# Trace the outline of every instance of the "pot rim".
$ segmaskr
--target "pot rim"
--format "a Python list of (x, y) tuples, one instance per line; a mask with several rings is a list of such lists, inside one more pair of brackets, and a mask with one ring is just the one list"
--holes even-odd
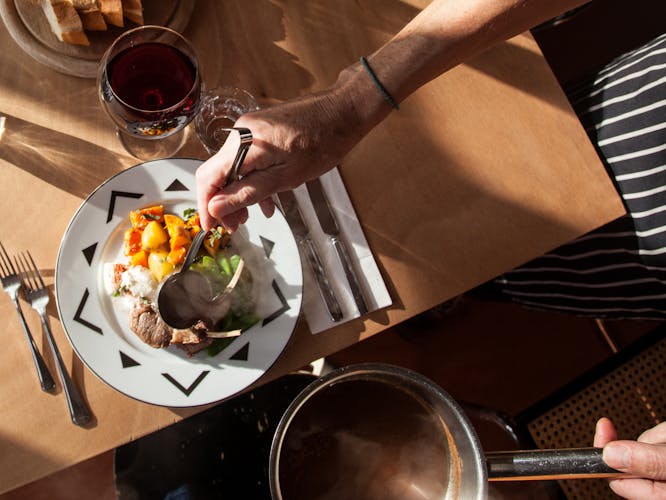
[[(449, 435), (453, 426), (456, 436), (454, 443), (456, 449), (452, 456), (459, 470), (459, 483), (457, 496), (451, 497), (448, 491), (445, 498), (472, 498), (485, 499), (487, 495), (487, 471), (482, 447), (473, 426), (458, 403), (438, 385), (430, 379), (410, 369), (386, 363), (359, 363), (338, 368), (313, 381), (300, 392), (285, 411), (276, 429), (271, 446), (269, 465), (269, 483), (273, 500), (284, 500), (280, 491), (279, 472), (279, 458), (284, 439), (291, 423), (300, 409), (317, 393), (336, 382), (358, 379), (374, 380), (386, 383), (392, 379), (429, 396), (441, 404), (448, 414), (446, 419), (435, 407), (431, 405), (433, 411), (439, 414), (446, 426), (446, 431)], [(469, 461), (463, 461), (459, 454), (462, 449)]]

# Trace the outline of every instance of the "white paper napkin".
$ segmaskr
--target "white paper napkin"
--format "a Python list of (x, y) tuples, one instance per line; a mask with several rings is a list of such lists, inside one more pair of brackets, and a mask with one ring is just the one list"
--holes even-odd
[[(301, 185), (294, 190), (303, 218), (318, 251), (329, 280), (343, 312), (343, 320), (336, 322), (332, 321), (321, 296), (315, 278), (309, 265), (301, 253), (304, 286), (303, 295), (303, 310), (311, 332), (315, 334), (360, 316), (338, 255), (331, 242), (330, 237), (323, 233), (305, 185)], [(340, 230), (340, 236), (347, 246), (350, 259), (358, 277), (369, 312), (389, 306), (392, 301), (354, 210), (337, 167), (322, 176), (321, 181)]]

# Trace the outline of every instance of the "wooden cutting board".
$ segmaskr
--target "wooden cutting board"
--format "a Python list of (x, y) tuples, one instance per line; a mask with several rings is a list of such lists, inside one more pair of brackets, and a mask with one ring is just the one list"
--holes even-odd
[[(109, 29), (105, 31), (86, 31), (91, 46), (72, 45), (59, 41), (52, 31), (42, 8), (40, 0), (0, 0), (0, 14), (10, 35), (23, 50), (33, 58), (59, 72), (85, 78), (95, 78), (100, 59), (110, 44), (124, 31), (137, 27), (134, 23), (125, 18), (125, 26), (121, 28), (109, 25)], [(165, 26), (180, 32), (187, 26), (195, 5), (195, 0), (144, 0), (144, 24)]]

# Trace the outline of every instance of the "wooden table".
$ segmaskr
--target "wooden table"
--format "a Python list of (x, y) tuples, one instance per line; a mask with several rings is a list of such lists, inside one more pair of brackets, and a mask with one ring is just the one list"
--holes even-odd
[[(342, 174), (365, 233), (393, 297), (394, 306), (312, 337), (302, 320), (283, 356), (259, 383), (266, 382), (386, 329), (621, 215), (625, 211), (592, 147), (530, 34), (524, 34), (496, 47), (423, 87), (355, 148), (342, 163)], [(6, 117), (0, 145), (0, 238), (9, 251), (30, 249), (52, 288), (55, 260), (61, 236), (79, 204), (100, 182), (137, 161), (124, 155), (98, 103), (94, 81), (58, 74), (29, 58), (0, 27), (0, 114)], [(198, 0), (195, 15), (184, 33), (200, 51), (208, 84), (234, 84), (247, 89), (265, 103), (289, 98), (325, 87), (334, 81), (341, 69), (376, 49), (413, 16), (426, 1), (360, 0), (330, 1)], [(0, 297), (0, 336), (4, 344), (0, 354), (0, 493), (69, 466), (175, 422), (200, 410), (154, 407), (125, 397), (96, 378), (73, 354), (58, 319), (54, 302), (49, 306), (50, 321), (65, 360), (95, 414), (92, 425), (82, 429), (71, 424), (62, 392), (52, 396), (39, 390), (29, 353), (11, 302), (3, 293)], [(32, 332), (41, 332), (37, 316), (24, 304)], [(204, 155), (193, 139), (182, 155)], [(46, 352), (45, 340), (37, 334), (39, 346)]]

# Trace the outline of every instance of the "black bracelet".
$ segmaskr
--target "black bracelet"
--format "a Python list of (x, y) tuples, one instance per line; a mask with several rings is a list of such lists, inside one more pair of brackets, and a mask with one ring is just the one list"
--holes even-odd
[(369, 65), (365, 57), (362, 56), (360, 59), (361, 64), (367, 72), (378, 89), (386, 100), (394, 109), (399, 110), (399, 105), (393, 98), (385, 88), (379, 80), (374, 72)]

